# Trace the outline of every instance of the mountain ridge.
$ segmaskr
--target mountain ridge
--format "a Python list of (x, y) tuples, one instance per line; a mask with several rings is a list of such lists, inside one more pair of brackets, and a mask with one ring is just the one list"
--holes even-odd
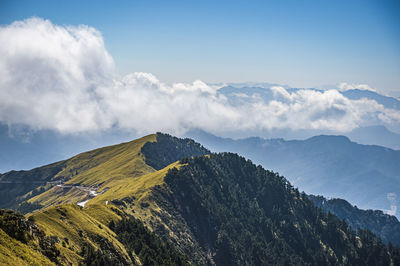
[[(285, 178), (274, 172), (268, 171), (235, 154), (229, 153), (214, 154), (191, 139), (180, 139), (164, 134), (157, 133), (120, 146), (114, 146), (82, 154), (65, 164), (50, 180), (63, 180), (65, 186), (81, 187), (97, 185), (95, 192), (84, 204), (77, 206), (84, 198), (76, 197), (67, 202), (58, 202), (47, 194), (61, 184), (50, 184), (38, 195), (50, 200), (49, 204), (39, 205), (37, 210), (30, 210), (26, 217), (35, 222), (48, 237), (55, 240), (55, 246), (60, 253), (56, 258), (61, 264), (97, 262), (132, 265), (141, 264), (148, 265), (160, 261), (173, 261), (178, 265), (193, 264), (202, 265), (299, 264), (345, 264), (396, 263), (400, 258), (400, 250), (393, 246), (386, 246), (374, 235), (368, 231), (355, 232), (335, 216), (325, 214), (288, 182)], [(62, 190), (55, 198), (70, 195), (68, 190)], [(38, 197), (22, 198), (20, 204)]]
[(400, 191), (400, 180), (398, 176), (400, 169), (400, 151), (374, 145), (362, 145), (351, 141), (347, 138), (342, 136), (317, 136), (304, 140), (264, 139), (257, 137), (237, 140), (218, 137), (203, 131), (196, 131), (186, 135), (198, 141), (213, 151), (219, 152), (224, 151), (236, 152), (249, 158), (268, 169), (272, 169), (288, 177), (293, 184), (310, 194), (321, 194), (328, 197), (344, 198), (352, 203), (364, 209), (375, 209), (388, 210), (391, 204), (387, 199), (387, 194)]
[(322, 209), (326, 213), (330, 212), (340, 218), (345, 220), (353, 230), (363, 229), (367, 228), (377, 235), (379, 235), (385, 243), (391, 242), (396, 245), (400, 246), (400, 223), (396, 217), (391, 215), (386, 214), (379, 210), (365, 210), (359, 209), (355, 206), (352, 205), (343, 199), (327, 199), (321, 196), (308, 195), (309, 199), (318, 207)]

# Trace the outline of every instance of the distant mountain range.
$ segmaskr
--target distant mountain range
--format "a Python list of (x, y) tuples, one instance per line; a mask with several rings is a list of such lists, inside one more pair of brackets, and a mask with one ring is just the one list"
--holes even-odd
[[(181, 139), (159, 133), (125, 143), (101, 148), (79, 154), (69, 159), (27, 171), (13, 171), (0, 175), (0, 207), (11, 207), (27, 214), (23, 216), (11, 210), (0, 210), (0, 264), (71, 265), (304, 265), (400, 265), (400, 248), (390, 243), (386, 244), (366, 227), (356, 231), (344, 221), (333, 214), (315, 206), (308, 196), (292, 186), (284, 177), (275, 172), (267, 170), (234, 153), (213, 153), (191, 139)], [(375, 219), (376, 222), (388, 223), (388, 228), (393, 228), (388, 219)]]
[(308, 193), (323, 195), (328, 197), (343, 198), (363, 209), (376, 209), (385, 210), (392, 214), (397, 214), (397, 194), (400, 190), (400, 151), (373, 145), (363, 145), (352, 142), (345, 136), (317, 136), (304, 140), (264, 139), (256, 137), (236, 140), (217, 137), (202, 131), (194, 131), (187, 135), (214, 151), (229, 151), (243, 155), (266, 168), (274, 170), (287, 177), (292, 184)]
[(391, 242), (396, 245), (400, 246), (400, 223), (395, 216), (388, 215), (378, 210), (363, 210), (353, 206), (345, 200), (336, 198), (328, 200), (322, 196), (309, 195), (309, 199), (317, 206), (327, 213), (330, 212), (339, 217), (337, 218), (344, 219), (355, 231), (359, 228), (363, 229), (367, 228), (377, 235), (381, 237), (384, 242)]
[(343, 95), (350, 99), (360, 99), (365, 98), (369, 99), (374, 100), (378, 103), (381, 104), (387, 108), (398, 110), (400, 110), (400, 100), (397, 98), (392, 97), (383, 95), (373, 91), (365, 90), (354, 89), (352, 90), (348, 90), (341, 92)]
[[(0, 173), (15, 169), (23, 169), (27, 170), (50, 162), (65, 159), (77, 153), (81, 152), (101, 146), (109, 145), (113, 143), (127, 141), (137, 136), (133, 133), (123, 132), (116, 130), (96, 134), (82, 135), (61, 135), (54, 132), (46, 131), (33, 132), (27, 135), (10, 135), (8, 128), (4, 125), (0, 125)], [(351, 140), (361, 144), (372, 145), (377, 145), (394, 149), (400, 149), (400, 134), (393, 133), (383, 126), (372, 126), (368, 127), (360, 127), (346, 134)], [(277, 130), (263, 133), (268, 138), (275, 138), (277, 137), (287, 139), (305, 139), (321, 132), (317, 131), (302, 131)], [(190, 136), (190, 132), (186, 135)]]
[(384, 126), (380, 125), (381, 126), (375, 126), (363, 127), (357, 128), (350, 132), (345, 135), (351, 139), (351, 140), (361, 144), (370, 145), (377, 145), (390, 148), (397, 150), (400, 150), (400, 135), (390, 131)]
[[(292, 88), (287, 85), (282, 85), (278, 84), (268, 83), (246, 82), (248, 83), (230, 83), (210, 84), (215, 86), (220, 85), (221, 87), (218, 92), (227, 96), (231, 96), (235, 94), (245, 94), (249, 96), (256, 93), (260, 95), (267, 101), (273, 100), (273, 93), (270, 89), (277, 86), (285, 88), (289, 92), (294, 92), (305, 89), (305, 88)], [(342, 94), (349, 99), (356, 100), (364, 98), (374, 100), (378, 103), (381, 104), (387, 108), (393, 109), (400, 110), (400, 100), (394, 97), (383, 95), (375, 91), (355, 89), (349, 89), (351, 90), (338, 91)], [(308, 90), (323, 91), (325, 89), (306, 88)]]
[[(243, 135), (237, 132), (231, 132), (231, 137), (249, 137), (249, 135), (268, 138), (302, 139), (322, 134), (329, 135), (345, 135), (352, 138), (352, 140), (361, 142), (365, 144), (372, 144), (384, 146), (395, 149), (400, 149), (400, 123), (387, 125), (380, 120), (371, 118), (367, 124), (361, 125), (352, 132), (341, 132), (330, 130), (318, 130), (310, 129), (304, 130), (282, 129), (276, 129), (248, 132)], [(218, 94), (222, 95), (228, 99), (232, 104), (239, 104), (243, 101), (251, 100), (254, 97), (260, 98), (266, 103), (276, 99), (276, 96), (271, 88), (281, 85), (265, 83), (228, 83), (227, 86), (222, 87), (218, 90)], [(400, 110), (400, 99), (394, 97), (386, 96), (374, 91), (355, 89), (350, 90), (337, 91), (348, 99), (353, 100), (367, 99), (372, 100), (386, 108), (391, 109), (396, 111)], [(285, 90), (289, 93), (299, 92), (303, 88), (291, 88), (284, 85)], [(323, 92), (326, 90), (320, 89), (308, 88), (304, 90), (313, 90), (319, 92)], [(386, 140), (382, 139), (387, 136), (391, 136)], [(377, 131), (376, 127), (380, 128)], [(382, 133), (385, 135), (380, 135)]]

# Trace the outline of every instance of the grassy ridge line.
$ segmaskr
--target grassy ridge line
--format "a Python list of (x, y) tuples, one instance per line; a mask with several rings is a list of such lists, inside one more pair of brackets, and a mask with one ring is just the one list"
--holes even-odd
[[(143, 222), (150, 231), (154, 231), (153, 225), (155, 224), (162, 225), (173, 234), (173, 230), (170, 230), (169, 226), (157, 215), (154, 215), (163, 211), (152, 198), (153, 188), (165, 185), (164, 179), (169, 170), (175, 168), (180, 169), (183, 165), (178, 162), (176, 162), (158, 171), (122, 182), (120, 185), (114, 187), (103, 194), (95, 197), (88, 202), (85, 208), (91, 208), (95, 206), (101, 206), (107, 203), (110, 205), (115, 201), (124, 202), (123, 205), (118, 207), (127, 215), (131, 215)], [(177, 236), (173, 236), (173, 238), (177, 238)]]
[[(59, 237), (60, 243), (56, 244), (57, 248), (61, 251), (63, 262), (75, 264), (83, 259), (78, 255), (86, 241), (94, 246), (99, 247), (95, 240), (95, 234), (105, 238), (114, 245), (115, 249), (128, 260), (128, 253), (123, 245), (117, 240), (117, 236), (107, 227), (111, 221), (116, 222), (122, 218), (112, 209), (118, 208), (110, 202), (116, 200), (122, 200), (127, 197), (134, 198), (134, 203), (126, 208), (119, 208), (121, 214), (132, 215), (144, 222), (151, 231), (150, 220), (154, 220), (152, 212), (161, 210), (154, 202), (149, 201), (152, 189), (156, 186), (161, 186), (164, 182), (164, 178), (169, 170), (173, 168), (181, 169), (182, 165), (178, 161), (161, 170), (134, 178), (116, 181), (115, 185), (103, 194), (97, 196), (88, 202), (84, 208), (81, 208), (75, 204), (68, 204), (53, 206), (36, 212), (32, 214), (36, 223), (47, 235)], [(144, 202), (148, 204), (146, 208), (141, 207)], [(78, 232), (82, 232), (83, 238)], [(64, 241), (68, 238), (68, 244)], [(133, 257), (138, 257), (133, 253)]]
[[(53, 179), (64, 179), (68, 180), (66, 184), (76, 185), (77, 184), (88, 186), (98, 186), (98, 191), (118, 185), (124, 180), (150, 173), (156, 171), (146, 164), (141, 149), (145, 143), (152, 142), (156, 142), (156, 135), (152, 134), (130, 142), (119, 144), (98, 149), (80, 154), (66, 161), (65, 168), (56, 175)], [(28, 200), (29, 203), (36, 203), (46, 207), (56, 204), (63, 204), (82, 201), (89, 193), (72, 188), (68, 190), (55, 186), (53, 188)]]
[(105, 202), (117, 199), (122, 199), (126, 197), (130, 197), (134, 196), (139, 201), (145, 200), (151, 191), (153, 187), (161, 185), (164, 183), (164, 178), (167, 173), (170, 169), (175, 168), (179, 169), (182, 165), (178, 162), (176, 162), (158, 171), (140, 176), (135, 178), (131, 178), (123, 180), (119, 180), (114, 183), (114, 186), (104, 193), (97, 196), (89, 201), (86, 206), (89, 206), (95, 204), (105, 204)]
[[(153, 188), (164, 185), (164, 178), (169, 170), (173, 168), (179, 169), (182, 165), (177, 161), (157, 171), (146, 163), (145, 153), (141, 150), (145, 144), (152, 144), (161, 140), (163, 149), (154, 151), (166, 162), (172, 162), (176, 156), (186, 156), (178, 152), (181, 147), (190, 156), (192, 152), (191, 146), (193, 141), (186, 140), (182, 145), (177, 138), (161, 134), (152, 134), (140, 139), (83, 153), (65, 161), (65, 167), (53, 178), (57, 180), (66, 180), (65, 185), (96, 186), (98, 192), (109, 189), (88, 201), (84, 208), (77, 207), (76, 203), (86, 198), (88, 193), (75, 187), (61, 187), (55, 186), (49, 190), (30, 199), (30, 203), (40, 204), (46, 207), (31, 214), (39, 227), (49, 236), (58, 237), (59, 241), (56, 245), (61, 253), (60, 262), (78, 264), (83, 259), (80, 253), (83, 247), (88, 243), (96, 248), (104, 250), (98, 238), (103, 238), (112, 245), (111, 249), (122, 256), (124, 260), (130, 261), (128, 253), (124, 246), (118, 241), (116, 235), (108, 227), (111, 221), (115, 222), (124, 217), (131, 215), (143, 222), (147, 228), (153, 231), (152, 224), (164, 224), (167, 230), (173, 232), (155, 213), (162, 212), (161, 208), (151, 199)], [(128, 204), (119, 205), (112, 202), (123, 202), (128, 198)], [(132, 259), (138, 262), (136, 254), (132, 254)], [(201, 151), (202, 147), (195, 147)]]
[[(99, 149), (75, 156), (66, 162), (66, 167), (56, 177), (79, 172), (69, 180), (66, 184), (93, 186), (99, 184), (98, 192), (106, 188), (109, 190), (89, 200), (85, 208), (81, 208), (74, 204), (86, 197), (87, 192), (83, 192), (76, 188), (69, 188), (55, 187), (29, 200), (32, 203), (39, 203), (47, 207), (32, 214), (37, 224), (47, 235), (59, 237), (60, 242), (56, 244), (61, 253), (61, 262), (76, 264), (83, 260), (79, 254), (86, 242), (99, 249), (99, 245), (96, 241), (96, 235), (103, 237), (113, 244), (115, 250), (123, 256), (125, 260), (129, 261), (129, 255), (125, 248), (117, 239), (115, 234), (107, 227), (111, 221), (116, 222), (122, 218), (114, 211), (117, 206), (110, 203), (114, 200), (121, 200), (127, 197), (135, 198), (135, 202), (127, 209), (120, 208), (120, 214), (133, 215), (144, 222), (152, 217), (151, 211), (160, 209), (147, 199), (153, 187), (163, 185), (165, 175), (169, 169), (182, 167), (178, 162), (172, 164), (163, 169), (156, 171), (151, 167), (145, 164), (145, 159), (141, 149), (145, 143), (157, 141), (156, 135), (150, 135), (140, 139), (130, 142)], [(144, 210), (140, 207), (142, 202), (148, 202), (149, 206)], [(132, 257), (137, 258), (135, 253)], [(110, 204), (106, 205), (107, 200)]]
[(0, 228), (0, 265), (22, 265), (20, 266), (27, 265), (55, 265), (50, 260), (39, 252), (34, 250), (29, 246), (18, 241), (9, 236)]
[(76, 156), (72, 160), (67, 162), (67, 167), (63, 170), (64, 172), (73, 171), (78, 167), (78, 175), (67, 182), (69, 184), (80, 184), (88, 186), (92, 186), (103, 182), (106, 184), (117, 179), (139, 176), (150, 172), (154, 172), (156, 170), (145, 164), (144, 157), (141, 153), (141, 149), (146, 142), (156, 142), (156, 134), (152, 134), (130, 142), (120, 144), (99, 149)]

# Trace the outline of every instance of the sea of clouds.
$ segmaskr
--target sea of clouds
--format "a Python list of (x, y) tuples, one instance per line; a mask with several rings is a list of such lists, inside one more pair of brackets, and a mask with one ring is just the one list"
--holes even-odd
[(373, 118), (387, 124), (400, 123), (400, 111), (387, 108), (373, 100), (364, 98), (355, 101), (345, 97), (341, 91), (357, 88), (359, 89), (374, 90), (367, 85), (340, 84), (337, 89), (323, 90), (302, 89), (294, 91), (278, 86), (270, 88), (274, 98), (267, 101), (257, 93), (237, 95), (234, 101), (219, 91), (219, 86), (211, 86), (199, 80), (189, 84), (185, 83), (166, 84), (150, 73), (135, 72), (120, 78), (112, 57), (106, 49), (102, 35), (98, 30), (88, 26), (61, 26), (40, 18), (31, 18), (0, 27), (0, 123), (8, 125), (24, 125), (33, 130), (52, 130), (64, 134), (100, 131), (115, 128), (130, 130), (143, 134), (161, 131), (180, 135), (191, 129), (201, 129), (214, 133), (237, 130), (302, 129), (332, 130), (342, 132), (346, 132), (363, 125)]

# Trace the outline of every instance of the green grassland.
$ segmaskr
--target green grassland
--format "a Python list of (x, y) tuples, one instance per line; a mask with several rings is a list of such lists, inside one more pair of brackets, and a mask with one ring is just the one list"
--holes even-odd
[(144, 157), (141, 153), (141, 149), (146, 142), (156, 142), (156, 135), (154, 134), (130, 142), (98, 149), (90, 152), (80, 154), (67, 161), (67, 167), (58, 175), (66, 175), (70, 173), (78, 172), (78, 175), (70, 179), (66, 184), (80, 184), (88, 186), (100, 185), (104, 186), (117, 180), (132, 177), (139, 176), (154, 171), (154, 169), (144, 163)]
[(13, 238), (9, 236), (0, 228), (0, 265), (22, 265), (20, 266), (27, 265), (56, 265), (46, 257), (39, 252), (35, 250), (31, 247), (18, 241)]
[[(132, 257), (135, 264), (140, 264), (137, 254), (129, 254), (123, 245), (119, 242), (115, 233), (108, 228), (111, 221), (116, 222), (127, 216), (132, 215), (143, 222), (152, 231), (151, 224), (157, 219), (158, 224), (163, 222), (152, 214), (161, 211), (159, 207), (149, 199), (153, 188), (157, 186), (163, 186), (164, 178), (170, 168), (178, 168), (182, 166), (177, 162), (157, 171), (145, 163), (145, 158), (141, 151), (144, 144), (156, 141), (156, 135), (150, 135), (140, 139), (130, 142), (103, 148), (80, 154), (66, 161), (64, 169), (56, 175), (55, 179), (66, 179), (65, 186), (75, 185), (96, 187), (98, 192), (104, 192), (89, 200), (83, 208), (76, 205), (77, 202), (88, 199), (89, 192), (81, 190), (75, 187), (66, 187), (54, 186), (50, 189), (30, 199), (29, 203), (41, 204), (44, 208), (27, 215), (33, 217), (37, 225), (49, 236), (58, 237), (59, 241), (56, 245), (61, 253), (59, 260), (65, 264), (77, 264), (82, 261), (81, 250), (88, 243), (94, 247), (104, 249), (100, 242), (108, 242), (112, 247), (107, 247), (120, 255), (126, 261), (132, 263)], [(124, 202), (122, 207), (118, 202)], [(123, 201), (129, 199), (127, 203)]]
[(138, 201), (145, 200), (151, 191), (152, 188), (163, 184), (165, 176), (169, 169), (176, 168), (180, 168), (181, 166), (178, 161), (172, 164), (158, 171), (147, 174), (137, 177), (130, 178), (123, 180), (119, 180), (115, 182), (111, 188), (104, 193), (99, 195), (92, 199), (87, 203), (88, 205), (105, 203), (106, 201), (110, 201), (116, 199), (122, 199), (128, 197), (135, 197)]
[(117, 239), (115, 233), (110, 230), (107, 226), (111, 220), (119, 221), (121, 218), (107, 206), (95, 206), (82, 209), (78, 206), (74, 204), (66, 204), (51, 207), (34, 213), (33, 216), (36, 224), (49, 236), (53, 236), (58, 237), (59, 241), (57, 247), (61, 253), (61, 261), (64, 263), (71, 263), (76, 265), (83, 258), (78, 255), (86, 243), (90, 243), (94, 247), (99, 248), (102, 242), (108, 242), (111, 246), (110, 248), (115, 251), (127, 261), (130, 261), (128, 254), (123, 245)]
[[(83, 153), (65, 161), (65, 167), (52, 179), (57, 180), (66, 180), (65, 185), (79, 185), (96, 187), (98, 192), (111, 188), (122, 183), (127, 179), (133, 178), (156, 171), (146, 164), (141, 149), (146, 142), (156, 142), (156, 135), (152, 134), (134, 141), (106, 147)], [(29, 199), (28, 202), (33, 204), (35, 203), (47, 207), (56, 204), (76, 203), (88, 197), (88, 192), (80, 190), (76, 188), (63, 188), (54, 186), (45, 192)]]
[[(174, 168), (181, 168), (180, 164), (176, 162), (161, 170), (137, 177), (132, 177), (114, 182), (112, 187), (108, 191), (93, 198), (82, 208), (74, 204), (65, 204), (53, 206), (37, 211), (29, 216), (33, 216), (36, 223), (48, 236), (57, 236), (60, 240), (57, 246), (61, 253), (61, 262), (76, 264), (83, 259), (78, 255), (85, 243), (89, 243), (96, 247), (100, 245), (94, 240), (99, 236), (103, 237), (113, 244), (115, 250), (129, 262), (129, 255), (124, 247), (117, 239), (115, 233), (111, 231), (108, 227), (111, 221), (116, 221), (121, 220), (121, 216), (133, 215), (145, 223), (151, 231), (153, 222), (162, 223), (162, 221), (152, 215), (152, 213), (161, 211), (159, 207), (149, 199), (152, 189), (156, 186), (160, 186), (164, 183), (164, 178), (169, 169)], [(115, 205), (112, 202), (123, 200), (127, 198), (133, 199), (123, 207)], [(143, 203), (147, 203), (146, 208), (143, 208)], [(139, 260), (135, 254), (133, 254), (137, 261)], [(68, 238), (68, 243), (63, 240)]]

